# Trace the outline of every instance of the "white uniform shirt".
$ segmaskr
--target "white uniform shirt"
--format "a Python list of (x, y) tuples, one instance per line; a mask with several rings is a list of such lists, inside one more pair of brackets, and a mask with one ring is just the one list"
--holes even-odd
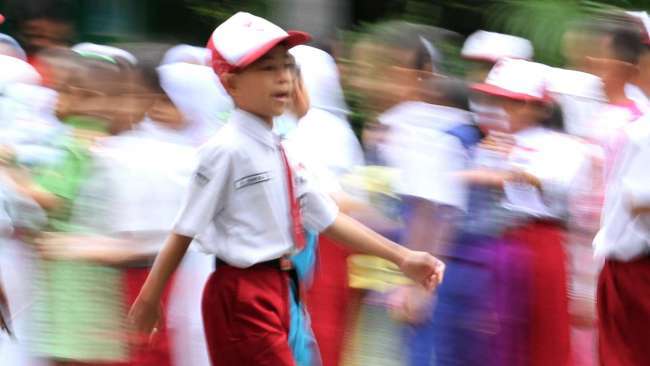
[(325, 110), (312, 107), (300, 121), (295, 129), (288, 134), (287, 139), (298, 145), (312, 160), (321, 164), (337, 176), (348, 173), (355, 167), (364, 165), (363, 153), (359, 142), (347, 121)]
[(594, 132), (594, 119), (606, 104), (606, 97), (603, 90), (603, 84), (600, 78), (594, 75), (588, 73), (572, 70), (557, 68), (552, 68), (548, 75), (548, 83), (547, 87), (550, 93), (561, 107), (563, 113), (565, 128), (568, 133), (576, 136), (585, 137), (591, 137)]
[[(286, 173), (279, 149), (279, 139), (263, 121), (249, 113), (238, 109), (234, 111), (225, 127), (199, 150), (199, 163), (192, 180), (186, 200), (174, 226), (174, 232), (195, 238), (206, 251), (234, 266), (245, 268), (257, 263), (275, 259), (292, 252), (293, 248), (289, 203), (287, 194)], [(320, 232), (332, 224), (339, 211), (331, 198), (310, 184), (307, 170), (287, 151), (295, 182), (295, 193), (299, 199), (304, 226), (308, 229)]]
[(143, 253), (155, 255), (165, 242), (182, 202), (195, 161), (195, 148), (144, 137), (137, 131), (129, 131), (120, 135), (104, 138), (91, 149), (93, 154), (92, 168), (81, 190), (73, 208), (71, 221), (96, 233), (118, 238), (124, 236), (138, 238), (138, 249)]
[(612, 170), (607, 183), (604, 206), (601, 218), (601, 228), (594, 239), (595, 255), (599, 258), (611, 258), (621, 260), (629, 260), (648, 252), (650, 241), (650, 219), (647, 215), (636, 217), (630, 216), (630, 202), (645, 205), (650, 204), (650, 121), (645, 117), (627, 125), (623, 130), (629, 140), (620, 154)]
[(513, 210), (522, 211), (537, 217), (566, 218), (568, 209), (567, 202), (568, 196), (575, 186), (579, 179), (588, 169), (587, 151), (584, 145), (570, 137), (542, 127), (535, 127), (520, 131), (514, 134), (516, 144), (508, 158), (508, 167), (519, 169), (536, 177), (541, 183), (541, 192), (531, 187), (523, 187), (519, 184), (506, 182), (504, 189), (507, 207)]
[(650, 108), (650, 101), (643, 91), (637, 86), (633, 84), (629, 83), (625, 85), (625, 94), (629, 99), (633, 100), (642, 112), (647, 113)]
[(380, 122), (390, 127), (386, 141), (386, 145), (382, 147), (382, 153), (387, 163), (400, 171), (395, 188), (397, 193), (421, 198), (440, 204), (450, 205), (462, 209), (466, 208), (466, 193), (464, 185), (456, 178), (455, 173), (466, 168), (468, 161), (466, 151), (459, 140), (445, 131), (470, 119), (469, 113), (461, 110), (419, 102), (405, 102), (389, 110), (379, 117)]

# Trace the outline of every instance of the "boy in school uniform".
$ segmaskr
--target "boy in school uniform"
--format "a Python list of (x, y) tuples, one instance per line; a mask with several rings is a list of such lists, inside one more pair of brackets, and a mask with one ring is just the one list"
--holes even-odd
[(277, 137), (272, 132), (273, 118), (283, 113), (291, 97), (294, 65), (287, 52), (288, 48), (308, 41), (310, 36), (301, 32), (287, 32), (265, 20), (247, 13), (237, 13), (214, 30), (208, 46), (212, 51), (212, 65), (237, 107), (226, 126), (200, 149), (198, 165), (185, 204), (178, 217), (173, 230), (130, 312), (133, 325), (142, 332), (153, 332), (160, 315), (159, 301), (166, 283), (194, 238), (216, 258), (217, 268), (206, 284), (203, 299), (204, 326), (211, 360), (214, 365), (298, 365), (319, 364), (318, 356), (300, 332), (308, 326), (300, 303), (298, 286), (290, 257), (301, 249), (305, 237), (301, 227), (320, 232), (356, 251), (372, 254), (395, 262), (407, 276), (431, 290), (442, 280), (444, 264), (428, 253), (411, 251), (384, 238), (339, 212), (331, 198), (311, 187), (305, 168), (286, 155)]
[(627, 119), (602, 120), (608, 134), (604, 140), (605, 152), (605, 170), (604, 199), (599, 230), (593, 241), (595, 257), (605, 262), (599, 274), (596, 301), (598, 320), (598, 357), (601, 365), (642, 365), (648, 363), (647, 347), (648, 331), (647, 325), (650, 320), (650, 304), (646, 297), (650, 276), (650, 262), (648, 258), (648, 239), (650, 235), (648, 223), (648, 171), (650, 131), (648, 127), (648, 116), (638, 111), (625, 93), (624, 85), (638, 73), (638, 62), (643, 49), (641, 36), (635, 28), (623, 23), (606, 35), (603, 59), (599, 60), (603, 72), (607, 77), (603, 77), (609, 101), (608, 107), (628, 108)]

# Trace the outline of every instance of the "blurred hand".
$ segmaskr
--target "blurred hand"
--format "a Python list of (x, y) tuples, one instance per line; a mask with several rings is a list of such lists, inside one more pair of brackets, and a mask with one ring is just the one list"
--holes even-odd
[(518, 170), (514, 170), (505, 172), (504, 181), (508, 181), (510, 182), (530, 185), (537, 188), (541, 188), (541, 182), (538, 178), (531, 174), (524, 171)]
[(416, 283), (421, 285), (425, 290), (432, 291), (442, 282), (444, 275), (445, 267), (444, 263), (427, 252), (417, 251), (409, 251), (400, 266), (400, 270), (408, 277)]
[(483, 139), (479, 145), (479, 147), (484, 149), (493, 151), (501, 153), (506, 155), (510, 153), (516, 142), (514, 138), (511, 134), (500, 132), (492, 131), (488, 136)]
[(11, 165), (15, 160), (15, 152), (10, 147), (2, 145), (1, 147), (0, 145), (0, 165)]
[(142, 347), (150, 343), (158, 330), (162, 326), (163, 312), (161, 302), (151, 301), (143, 299), (139, 296), (135, 301), (128, 314), (128, 323), (133, 333), (134, 333), (133, 342), (135, 346)]
[(419, 324), (424, 322), (431, 314), (431, 309), (433, 302), (433, 294), (420, 286), (408, 286), (397, 289), (391, 296), (391, 302), (393, 306), (391, 314), (396, 319), (411, 324)]
[(52, 232), (44, 232), (35, 240), (37, 250), (40, 256), (45, 259), (61, 259), (74, 260), (81, 256), (69, 242), (69, 238), (65, 235)]
[(571, 317), (571, 321), (573, 325), (579, 328), (593, 328), (597, 321), (596, 306), (594, 299), (585, 297), (571, 297), (569, 300), (569, 312)]

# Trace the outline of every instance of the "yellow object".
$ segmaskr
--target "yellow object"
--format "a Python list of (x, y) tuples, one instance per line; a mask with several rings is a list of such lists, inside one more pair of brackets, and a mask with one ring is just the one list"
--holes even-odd
[(386, 292), (396, 287), (414, 284), (413, 282), (402, 274), (398, 267), (393, 263), (378, 257), (366, 255), (353, 255), (348, 258), (349, 278), (349, 285), (351, 288), (371, 290), (381, 292)]

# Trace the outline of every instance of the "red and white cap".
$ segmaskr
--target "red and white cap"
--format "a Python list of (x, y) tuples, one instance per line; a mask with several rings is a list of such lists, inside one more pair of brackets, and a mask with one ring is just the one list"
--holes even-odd
[(505, 58), (500, 60), (491, 70), (487, 77), (485, 82), (474, 85), (472, 89), (488, 94), (517, 100), (528, 101), (535, 101), (544, 102), (549, 100), (546, 85), (546, 81), (549, 71), (549, 67), (539, 63), (518, 59)]
[(243, 12), (238, 12), (216, 28), (208, 42), (207, 47), (212, 53), (212, 68), (219, 75), (225, 73), (243, 69), (254, 62), (274, 47), (283, 42), (290, 48), (308, 42), (311, 38), (308, 33), (297, 31), (286, 31), (265, 19)]
[(479, 30), (469, 36), (466, 40), (461, 51), (461, 56), (466, 59), (495, 63), (502, 58), (512, 58), (530, 60), (533, 55), (533, 45), (526, 39), (510, 35)]

